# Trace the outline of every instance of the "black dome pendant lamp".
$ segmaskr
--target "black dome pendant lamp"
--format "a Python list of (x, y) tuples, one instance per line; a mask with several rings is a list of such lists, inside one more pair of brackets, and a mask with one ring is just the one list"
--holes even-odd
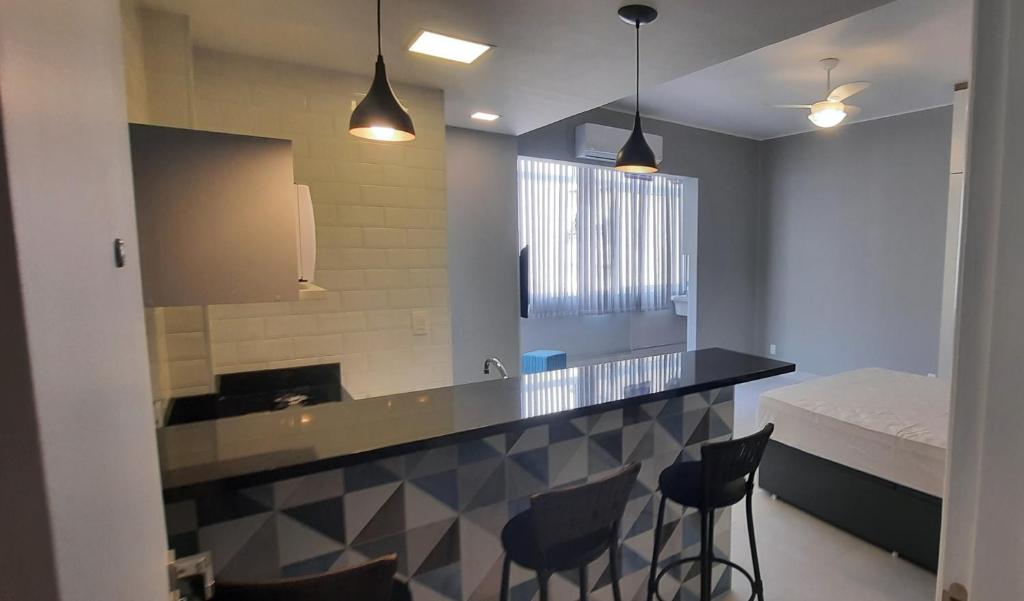
[(658, 165), (654, 153), (644, 138), (641, 123), (639, 109), (639, 46), (640, 26), (654, 21), (658, 14), (656, 9), (645, 5), (634, 4), (621, 7), (618, 11), (619, 17), (624, 21), (635, 26), (636, 30), (636, 109), (633, 130), (626, 142), (617, 154), (615, 169), (621, 171), (629, 173), (653, 173), (658, 171)]
[(412, 119), (404, 107), (400, 104), (393, 91), (387, 78), (384, 62), (381, 51), (381, 0), (377, 0), (377, 18), (378, 52), (374, 79), (364, 99), (357, 105), (350, 118), (349, 133), (357, 137), (380, 141), (408, 141), (415, 139), (415, 131)]

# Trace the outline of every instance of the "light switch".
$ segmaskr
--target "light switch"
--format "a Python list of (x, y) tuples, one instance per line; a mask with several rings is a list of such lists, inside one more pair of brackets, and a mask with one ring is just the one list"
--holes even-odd
[(428, 335), (428, 315), (426, 310), (414, 310), (412, 313), (412, 329), (414, 335)]

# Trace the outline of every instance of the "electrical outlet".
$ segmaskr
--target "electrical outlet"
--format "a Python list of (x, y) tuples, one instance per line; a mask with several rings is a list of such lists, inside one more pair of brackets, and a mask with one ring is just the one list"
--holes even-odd
[(413, 335), (428, 335), (428, 318), (427, 311), (423, 310), (414, 310), (412, 313), (412, 327)]
[(770, 344), (769, 347), (769, 354), (773, 356), (776, 355), (776, 351), (777, 349), (775, 344)]

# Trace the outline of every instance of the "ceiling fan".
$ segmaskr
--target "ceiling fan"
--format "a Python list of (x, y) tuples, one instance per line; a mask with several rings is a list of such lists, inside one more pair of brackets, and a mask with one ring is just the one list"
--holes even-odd
[(853, 116), (860, 112), (860, 107), (846, 104), (843, 101), (867, 88), (871, 84), (867, 82), (853, 82), (841, 85), (833, 89), (831, 85), (831, 71), (838, 65), (839, 60), (835, 58), (825, 58), (820, 61), (820, 65), (826, 72), (826, 99), (808, 105), (800, 104), (774, 105), (778, 108), (787, 108), (810, 109), (808, 119), (817, 126), (823, 128), (829, 128), (837, 125), (849, 116)]

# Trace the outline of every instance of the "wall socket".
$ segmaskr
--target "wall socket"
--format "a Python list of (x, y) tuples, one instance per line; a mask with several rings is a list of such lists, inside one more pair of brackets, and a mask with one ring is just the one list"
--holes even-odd
[(412, 313), (412, 329), (413, 335), (427, 335), (429, 330), (428, 325), (428, 315), (426, 310), (414, 310)]
[(776, 351), (777, 349), (775, 344), (770, 344), (769, 347), (769, 354), (773, 356), (776, 355)]

